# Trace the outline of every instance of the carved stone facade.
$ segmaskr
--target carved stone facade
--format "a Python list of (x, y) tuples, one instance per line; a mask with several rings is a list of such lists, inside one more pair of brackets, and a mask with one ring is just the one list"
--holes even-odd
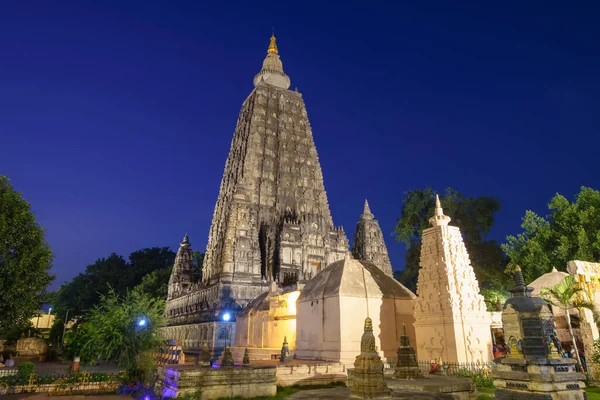
[(357, 224), (354, 236), (352, 252), (354, 258), (356, 259), (369, 261), (381, 268), (388, 276), (393, 276), (392, 268), (382, 231), (377, 220), (375, 220), (373, 215), (370, 210), (369, 205), (365, 199), (364, 210), (359, 222)]
[(215, 328), (226, 312), (230, 312), (234, 321), (236, 312), (262, 293), (268, 291), (270, 281), (278, 281), (286, 285), (311, 278), (328, 265), (344, 257), (348, 249), (348, 241), (343, 230), (334, 226), (328, 204), (319, 161), (302, 95), (297, 91), (288, 90), (290, 82), (284, 71), (273, 36), (263, 67), (254, 80), (255, 88), (243, 103), (232, 142), (215, 208), (204, 260), (202, 282), (188, 284), (185, 278), (173, 277), (174, 283), (167, 304), (167, 314), (170, 326), (180, 327), (172, 338), (177, 340), (187, 324), (207, 323), (206, 329)]
[(448, 225), (450, 218), (444, 215), (437, 197), (435, 215), (430, 220), (432, 227), (424, 230), (421, 248), (420, 267), (417, 286), (417, 298), (415, 304), (415, 328), (417, 340), (417, 353), (420, 360), (439, 360), (451, 362), (486, 362), (492, 359), (491, 349), (492, 345), (490, 330), (491, 318), (486, 309), (483, 297), (479, 293), (479, 287), (465, 246), (459, 228)]

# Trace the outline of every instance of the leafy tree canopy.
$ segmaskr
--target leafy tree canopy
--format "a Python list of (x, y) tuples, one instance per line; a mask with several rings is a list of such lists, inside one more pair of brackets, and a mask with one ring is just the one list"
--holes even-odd
[(76, 329), (67, 349), (68, 353), (73, 356), (79, 356), (84, 363), (92, 363), (98, 360), (114, 361), (123, 367), (131, 368), (136, 366), (138, 357), (143, 353), (149, 351), (154, 351), (160, 342), (157, 332), (158, 327), (164, 323), (163, 313), (165, 300), (156, 298), (139, 290), (126, 291), (124, 295), (118, 295), (112, 288), (107, 295), (101, 295), (99, 303), (87, 313), (84, 323)]
[[(166, 247), (154, 247), (141, 249), (130, 254), (128, 262), (121, 256), (114, 253), (107, 258), (103, 258), (88, 266), (84, 272), (79, 274), (69, 282), (61, 286), (56, 295), (53, 306), (57, 314), (62, 317), (68, 312), (68, 319), (84, 316), (85, 311), (90, 310), (99, 303), (102, 296), (108, 294), (112, 289), (117, 296), (125, 295), (128, 290), (142, 283), (145, 276), (159, 270), (153, 278), (149, 277), (148, 281), (166, 276), (164, 285), (168, 285), (168, 273), (173, 265), (175, 253)], [(152, 287), (149, 281), (145, 292), (161, 299), (166, 298), (166, 293), (163, 297), (158, 285)], [(158, 290), (152, 294), (151, 290)]]
[[(448, 188), (440, 197), (445, 214), (452, 218), (451, 224), (459, 227), (462, 233), (464, 241), (481, 288), (485, 296), (486, 290), (493, 295), (494, 299), (489, 298), (490, 302), (496, 302), (498, 295), (503, 289), (508, 280), (504, 273), (506, 262), (505, 257), (499, 244), (490, 240), (485, 240), (493, 225), (495, 213), (500, 210), (501, 206), (497, 198), (484, 196), (476, 197), (466, 197), (452, 188)], [(418, 274), (422, 233), (424, 229), (431, 227), (429, 220), (434, 214), (436, 192), (429, 188), (422, 190), (414, 190), (406, 193), (401, 212), (395, 229), (396, 239), (405, 243), (407, 250), (405, 257), (406, 269), (400, 273), (396, 273), (396, 277), (415, 292)]]
[(517, 264), (521, 267), (525, 280), (529, 282), (550, 271), (555, 267), (559, 270), (565, 271), (567, 262), (572, 260), (591, 261), (600, 262), (600, 192), (583, 186), (573, 203), (560, 194), (554, 196), (548, 205), (550, 212), (548, 216), (542, 217), (533, 212), (528, 210), (522, 220), (523, 232), (515, 236), (507, 236), (506, 241), (502, 246), (509, 258), (508, 268), (513, 269)]
[(52, 262), (53, 255), (45, 238), (43, 229), (39, 226), (28, 202), (23, 199), (20, 193), (15, 192), (7, 177), (0, 175), (0, 333), (11, 326), (27, 324), (29, 319), (38, 312), (46, 297), (46, 289), (54, 278), (49, 272)]

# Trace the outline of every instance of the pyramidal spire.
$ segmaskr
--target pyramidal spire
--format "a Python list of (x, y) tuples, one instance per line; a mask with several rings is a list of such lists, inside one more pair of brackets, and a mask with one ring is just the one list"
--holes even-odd
[(436, 194), (436, 202), (435, 207), (434, 216), (429, 219), (430, 224), (433, 226), (447, 226), (448, 224), (451, 220), (451, 218), (445, 215), (444, 215), (442, 206), (438, 194)]
[(254, 86), (264, 83), (272, 85), (280, 88), (287, 89), (290, 87), (291, 82), (289, 77), (284, 72), (282, 62), (280, 59), (278, 48), (276, 43), (276, 39), (274, 32), (270, 38), (270, 43), (267, 51), (267, 55), (263, 63), (261, 71), (254, 77)]
[(183, 240), (181, 244), (181, 246), (187, 245), (189, 246), (190, 244), (188, 234), (186, 233)]
[(374, 217), (375, 216), (371, 213), (370, 208), (368, 202), (368, 200), (365, 200), (363, 214), (361, 215), (361, 219), (364, 220), (372, 220)]

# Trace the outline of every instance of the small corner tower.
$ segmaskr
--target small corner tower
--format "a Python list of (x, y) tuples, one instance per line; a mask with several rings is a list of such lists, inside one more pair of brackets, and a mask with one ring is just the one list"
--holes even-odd
[(479, 293), (479, 287), (459, 228), (447, 225), (451, 219), (444, 214), (439, 198), (436, 196), (435, 214), (429, 221), (433, 227), (423, 230), (417, 290), (418, 297), (415, 303), (415, 328), (417, 340), (417, 352), (420, 359), (427, 360), (435, 359), (452, 362), (486, 362), (491, 360), (491, 338), (490, 329), (491, 319), (485, 305), (483, 297)]
[(377, 220), (374, 219), (374, 215), (372, 214), (367, 200), (365, 200), (363, 212), (356, 227), (353, 244), (352, 254), (355, 259), (370, 261), (378, 267), (389, 276), (393, 276), (392, 268), (387, 249), (383, 236), (382, 231)]
[(191, 245), (187, 234), (186, 234), (177, 252), (172, 272), (169, 280), (168, 291), (168, 296), (167, 300), (170, 300), (182, 293), (186, 292), (191, 286), (193, 282), (193, 258)]

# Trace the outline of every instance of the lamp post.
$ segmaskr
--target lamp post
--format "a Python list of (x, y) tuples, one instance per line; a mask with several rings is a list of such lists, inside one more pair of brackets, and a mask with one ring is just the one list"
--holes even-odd
[(227, 344), (229, 337), (229, 330), (230, 326), (229, 322), (231, 318), (231, 314), (228, 312), (226, 312), (223, 316), (222, 318), (223, 320), (226, 324), (226, 335), (225, 346), (227, 349)]
[(48, 318), (47, 327), (49, 330), (50, 326), (50, 319), (52, 307), (50, 307), (48, 313)]
[(64, 320), (62, 337), (61, 342), (61, 351), (64, 347), (64, 339), (68, 317), (69, 309), (67, 309), (65, 316), (65, 320)]

